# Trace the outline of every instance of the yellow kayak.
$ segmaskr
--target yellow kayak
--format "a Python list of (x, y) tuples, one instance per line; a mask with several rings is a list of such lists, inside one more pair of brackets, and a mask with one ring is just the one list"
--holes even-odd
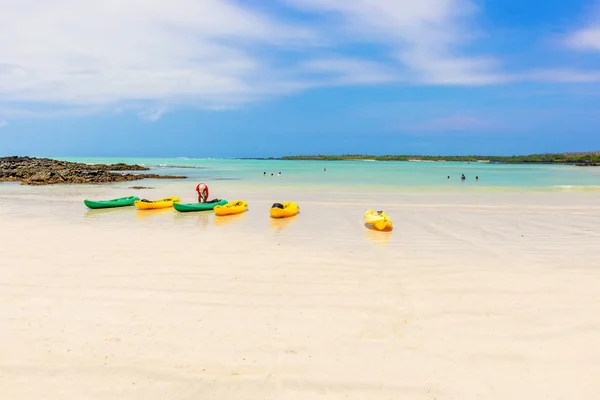
[(231, 215), (235, 214), (239, 214), (247, 210), (248, 210), (248, 205), (245, 201), (241, 200), (237, 200), (228, 203), (224, 205), (216, 205), (214, 208), (215, 214), (219, 216)]
[(175, 196), (171, 197), (162, 198), (154, 201), (144, 200), (146, 199), (139, 200), (134, 202), (135, 207), (141, 210), (158, 209), (173, 207), (173, 203), (177, 203), (180, 202), (180, 198)]
[(388, 230), (392, 229), (392, 222), (387, 215), (382, 211), (374, 211), (371, 209), (366, 211), (364, 215), (364, 219), (365, 223), (369, 224), (378, 230)]
[(299, 213), (300, 209), (296, 202), (285, 202), (283, 203), (275, 203), (270, 210), (271, 217), (276, 218), (284, 218), (293, 216)]

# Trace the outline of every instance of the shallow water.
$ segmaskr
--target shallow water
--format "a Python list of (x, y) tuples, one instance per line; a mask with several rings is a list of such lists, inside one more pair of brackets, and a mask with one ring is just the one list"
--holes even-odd
[[(277, 184), (300, 186), (307, 188), (315, 187), (320, 189), (331, 187), (358, 188), (366, 191), (370, 187), (377, 189), (391, 189), (414, 188), (420, 189), (477, 187), (484, 188), (552, 188), (561, 190), (570, 189), (600, 189), (600, 168), (557, 165), (509, 165), (482, 163), (431, 162), (419, 162), (317, 161), (245, 160), (226, 159), (150, 158), (64, 158), (64, 160), (92, 163), (111, 163), (122, 162), (148, 166), (156, 173), (188, 176), (193, 180), (216, 182), (224, 180), (238, 181), (239, 185), (274, 185), (273, 180), (278, 178)], [(464, 181), (460, 180), (461, 173), (468, 178)], [(280, 171), (284, 176), (277, 176)], [(172, 168), (174, 166), (187, 168)]]

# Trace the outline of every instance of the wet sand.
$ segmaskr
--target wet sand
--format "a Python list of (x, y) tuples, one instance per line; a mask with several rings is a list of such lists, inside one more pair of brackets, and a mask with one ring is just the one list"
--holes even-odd
[[(119, 187), (66, 187), (24, 192), (17, 188), (0, 192), (0, 321), (0, 391), (6, 399), (194, 399), (207, 398), (230, 399), (591, 399), (600, 397), (600, 270), (597, 253), (600, 236), (600, 199), (597, 193), (377, 193), (249, 192), (241, 196), (225, 183), (210, 190), (230, 200), (247, 199), (251, 210), (244, 215), (219, 218), (210, 213), (142, 212), (131, 209), (86, 211), (81, 199), (117, 195)], [(363, 226), (362, 215), (367, 208), (385, 209), (396, 225), (392, 232), (374, 232)], [(267, 210), (274, 201), (298, 200), (302, 213), (290, 220), (271, 220)], [(152, 198), (181, 193), (161, 186), (141, 194)]]

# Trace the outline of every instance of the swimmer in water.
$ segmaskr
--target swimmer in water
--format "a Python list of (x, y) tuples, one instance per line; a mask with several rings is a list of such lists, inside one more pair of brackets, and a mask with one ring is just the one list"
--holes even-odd
[(466, 180), (466, 178), (464, 174), (461, 174), (461, 180)]

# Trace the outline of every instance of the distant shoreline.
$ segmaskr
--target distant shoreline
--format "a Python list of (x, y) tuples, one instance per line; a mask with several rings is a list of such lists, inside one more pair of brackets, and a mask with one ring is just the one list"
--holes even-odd
[(483, 156), (479, 155), (469, 156), (434, 156), (412, 155), (385, 155), (381, 156), (369, 155), (359, 155), (355, 154), (347, 155), (315, 155), (283, 156), (278, 160), (288, 160), (293, 161), (297, 160), (312, 161), (392, 161), (415, 162), (460, 162), (479, 163), (502, 164), (542, 164), (546, 165), (550, 164), (584, 166), (600, 166), (600, 152), (587, 152), (585, 153), (560, 153), (538, 154), (519, 156)]
[[(479, 155), (467, 156), (440, 156), (418, 155), (299, 155), (276, 157), (232, 157), (223, 159), (253, 161), (350, 161), (373, 162), (377, 161), (412, 162), (455, 162), (485, 164), (562, 165), (586, 167), (600, 166), (600, 152), (587, 152), (585, 153), (555, 153), (514, 156), (483, 156)], [(150, 166), (152, 167), (176, 169), (206, 169), (202, 166), (160, 164)], [(111, 170), (110, 164), (89, 164), (80, 162), (62, 161), (70, 164), (87, 165), (85, 166), (104, 170)], [(39, 158), (25, 156), (0, 157), (0, 161), (7, 161), (12, 158), (47, 160), (55, 162), (62, 162), (52, 157)], [(146, 170), (150, 169), (142, 164), (130, 169), (137, 170)], [(0, 176), (0, 181), (15, 180), (20, 180)], [(111, 171), (120, 170), (129, 170), (121, 166)], [(129, 158), (128, 157), (107, 157), (107, 159)], [(172, 179), (170, 176), (163, 179)], [(88, 157), (93, 159), (98, 157)], [(64, 159), (69, 157), (60, 157)], [(180, 179), (185, 177), (176, 177)]]

